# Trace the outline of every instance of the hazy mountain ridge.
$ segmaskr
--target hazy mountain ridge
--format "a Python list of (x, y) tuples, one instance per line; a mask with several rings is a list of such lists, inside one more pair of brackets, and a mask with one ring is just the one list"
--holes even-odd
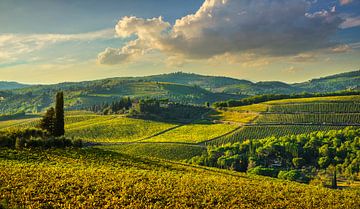
[(9, 90), (22, 88), (30, 86), (30, 85), (20, 83), (16, 82), (0, 81), (0, 90)]

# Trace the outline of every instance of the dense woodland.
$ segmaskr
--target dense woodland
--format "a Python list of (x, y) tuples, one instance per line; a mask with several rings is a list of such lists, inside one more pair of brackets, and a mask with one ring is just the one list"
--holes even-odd
[[(241, 142), (219, 146), (210, 146), (205, 154), (192, 158), (190, 162), (202, 165), (223, 168), (275, 177), (307, 183), (312, 179), (316, 179), (318, 174), (324, 171), (332, 170), (332, 177), (336, 179), (336, 172), (351, 179), (359, 174), (360, 170), (360, 128), (348, 127), (342, 130), (324, 131), (315, 132), (308, 134), (292, 135), (280, 137), (269, 137), (257, 140), (246, 140)], [(336, 180), (331, 186), (336, 187)]]

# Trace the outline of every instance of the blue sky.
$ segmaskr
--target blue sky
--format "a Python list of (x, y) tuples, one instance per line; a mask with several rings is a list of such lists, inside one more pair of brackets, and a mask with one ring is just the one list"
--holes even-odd
[(212, 75), (222, 75), (253, 80), (279, 80), (289, 82), (299, 82), (315, 77), (359, 69), (360, 63), (360, 0), (313, 0), (309, 1), (293, 0), (200, 0), (185, 1), (181, 0), (110, 0), (99, 1), (92, 0), (0, 0), (0, 80), (8, 80), (29, 83), (54, 83), (68, 81), (88, 80), (119, 76), (137, 76), (181, 71)]

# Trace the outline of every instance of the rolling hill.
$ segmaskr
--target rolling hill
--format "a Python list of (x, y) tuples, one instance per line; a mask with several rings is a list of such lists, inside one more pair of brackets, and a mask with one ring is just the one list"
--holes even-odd
[(38, 85), (28, 86), (20, 84), (8, 83), (8, 90), (2, 90), (0, 86), (0, 114), (14, 113), (23, 111), (28, 112), (37, 112), (42, 111), (48, 107), (53, 103), (53, 95), (58, 91), (65, 91), (65, 104), (67, 109), (79, 109), (106, 102), (111, 102), (122, 97), (128, 96), (134, 98), (165, 98), (177, 102), (195, 104), (204, 104), (204, 102), (210, 102), (221, 101), (231, 99), (238, 99), (252, 95), (267, 94), (288, 94), (304, 92), (325, 92), (359, 88), (357, 87), (360, 82), (360, 71), (354, 71), (311, 80), (303, 83), (289, 84), (276, 81), (259, 82), (255, 83), (250, 81), (224, 77), (214, 76), (208, 76), (178, 72), (174, 73), (141, 77), (132, 77), (112, 78), (99, 80), (69, 83), (71, 82), (48, 85)]

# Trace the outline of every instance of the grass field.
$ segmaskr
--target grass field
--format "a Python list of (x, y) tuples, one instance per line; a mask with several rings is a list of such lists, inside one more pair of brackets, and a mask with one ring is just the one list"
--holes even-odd
[(257, 176), (248, 176), (241, 173), (211, 168), (207, 168), (160, 160), (141, 158), (97, 148), (83, 148), (85, 149), (49, 150), (38, 151), (1, 149), (0, 156), (0, 201), (3, 206), (7, 205), (13, 208), (160, 208), (358, 208), (360, 200), (358, 191), (350, 189), (340, 190), (333, 190), (296, 183)]
[(185, 125), (160, 135), (151, 138), (145, 141), (148, 142), (171, 142), (192, 143), (197, 143), (209, 140), (220, 136), (232, 131), (238, 127), (238, 125), (224, 124), (188, 124), (190, 125)]

